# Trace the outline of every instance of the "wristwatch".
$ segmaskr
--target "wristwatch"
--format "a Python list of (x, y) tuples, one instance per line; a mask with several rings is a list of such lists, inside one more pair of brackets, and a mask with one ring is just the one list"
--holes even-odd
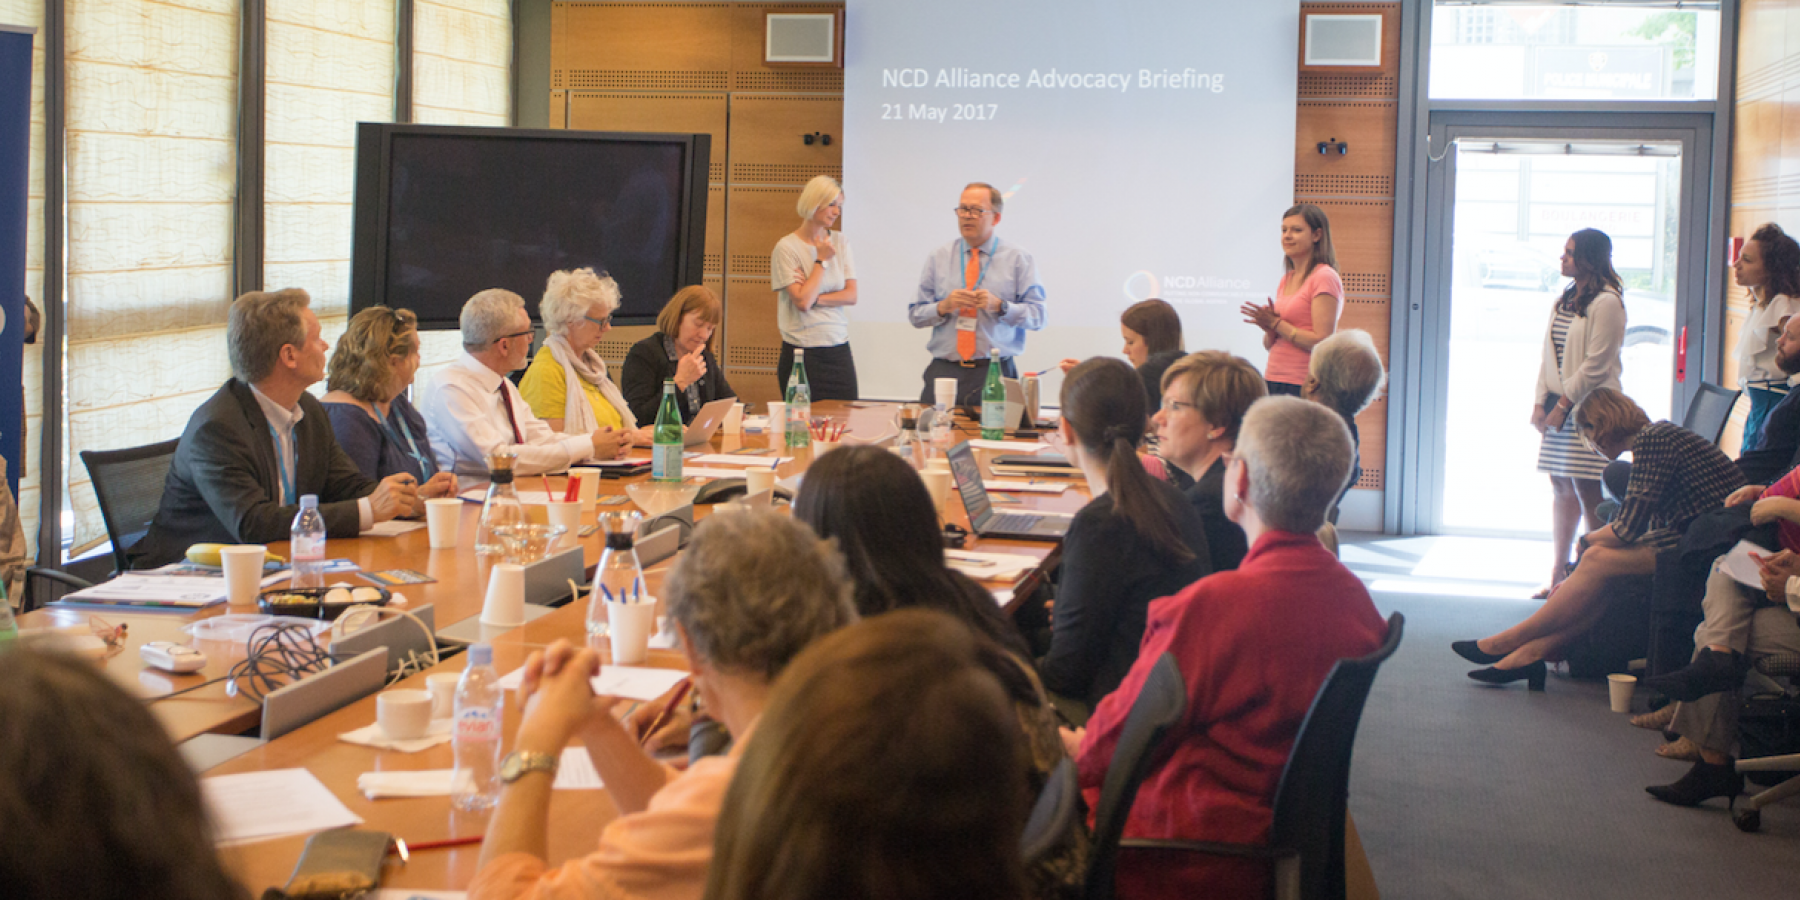
[(502, 762), (499, 773), (501, 781), (506, 784), (512, 784), (527, 774), (538, 771), (545, 771), (554, 775), (558, 769), (560, 758), (558, 754), (533, 751), (524, 751), (508, 754)]

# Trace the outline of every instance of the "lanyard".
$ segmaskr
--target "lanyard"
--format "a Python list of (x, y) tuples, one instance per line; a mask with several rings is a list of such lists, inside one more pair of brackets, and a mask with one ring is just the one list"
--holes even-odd
[(296, 503), (294, 473), (289, 467), (283, 451), (283, 444), (279, 433), (271, 423), (268, 427), (274, 442), (274, 447), (282, 491), (282, 504), (287, 507)]
[[(971, 290), (979, 289), (985, 281), (986, 268), (992, 259), (993, 249), (997, 242), (997, 237), (990, 239), (986, 247), (986, 257), (978, 259), (978, 274), (975, 286), (966, 288)], [(962, 280), (966, 271), (969, 253), (976, 252), (976, 248), (970, 246), (964, 241), (960, 241), (958, 279)]]
[(435, 473), (435, 463), (421, 453), (404, 416), (392, 414), (391, 407), (388, 416), (382, 416), (379, 409), (375, 410), (378, 420), (391, 432), (396, 429), (406, 442), (409, 454), (420, 464), (420, 481), (429, 480)]

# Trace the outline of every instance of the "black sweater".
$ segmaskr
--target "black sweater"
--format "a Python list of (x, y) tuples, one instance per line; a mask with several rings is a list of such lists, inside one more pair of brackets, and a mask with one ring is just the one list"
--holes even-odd
[[(620, 388), (623, 396), (640, 426), (654, 425), (661, 400), (664, 382), (675, 375), (677, 364), (668, 358), (662, 340), (662, 334), (658, 331), (633, 345), (623, 363)], [(726, 380), (724, 370), (709, 348), (702, 355), (707, 370), (698, 383), (701, 403), (737, 395)], [(698, 411), (698, 407), (690, 408), (686, 393), (678, 388), (676, 397), (684, 425), (690, 423)]]

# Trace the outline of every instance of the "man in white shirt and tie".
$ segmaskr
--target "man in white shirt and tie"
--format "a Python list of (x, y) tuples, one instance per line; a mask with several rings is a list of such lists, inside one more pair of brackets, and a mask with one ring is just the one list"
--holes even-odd
[(630, 447), (629, 433), (602, 426), (589, 435), (568, 435), (553, 430), (533, 414), (506, 375), (525, 366), (532, 341), (532, 326), (521, 296), (503, 289), (489, 289), (472, 296), (459, 315), (464, 354), (454, 363), (437, 373), (425, 389), (421, 407), (439, 470), (455, 472), (461, 489), (487, 481), (487, 455), (506, 450), (517, 454), (514, 472), (523, 476), (561, 471), (586, 459), (611, 459), (622, 457)]

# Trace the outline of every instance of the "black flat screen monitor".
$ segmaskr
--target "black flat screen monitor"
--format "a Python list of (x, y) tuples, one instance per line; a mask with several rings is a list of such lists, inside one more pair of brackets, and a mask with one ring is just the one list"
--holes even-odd
[(464, 301), (481, 290), (501, 287), (522, 295), (534, 319), (548, 277), (553, 271), (588, 267), (611, 274), (624, 298), (613, 319), (619, 325), (647, 325), (679, 288), (702, 282), (710, 135), (624, 133), (359, 123), (351, 302), (352, 313), (377, 304), (413, 310), (422, 329), (456, 329)]

